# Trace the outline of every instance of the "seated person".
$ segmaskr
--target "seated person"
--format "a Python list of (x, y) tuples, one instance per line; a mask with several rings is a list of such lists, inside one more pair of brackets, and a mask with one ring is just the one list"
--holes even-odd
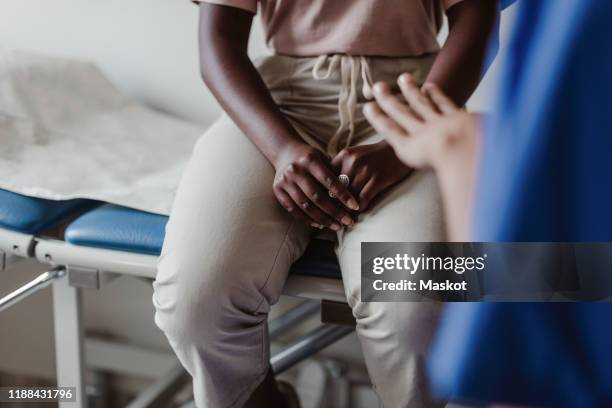
[[(251, 24), (259, 3), (255, 0), (209, 0), (200, 4), (200, 56), (202, 77), (226, 112), (199, 140), (184, 173), (171, 213), (154, 286), (155, 318), (183, 365), (193, 377), (195, 401), (199, 407), (250, 407), (289, 406), (289, 401), (279, 390), (269, 366), (268, 311), (279, 298), (292, 263), (300, 257), (316, 230), (325, 228), (334, 232), (346, 296), (357, 321), (357, 332), (370, 376), (382, 404), (388, 407), (439, 407), (428, 395), (423, 361), (437, 322), (440, 305), (432, 303), (370, 303), (360, 301), (360, 246), (362, 241), (437, 241), (446, 240), (438, 188), (433, 174), (406, 166), (362, 115), (362, 105), (370, 98), (373, 81), (390, 81), (406, 70), (419, 82), (434, 82), (451, 95), (457, 104), (464, 104), (477, 85), (489, 35), (494, 29), (497, 12), (496, 0), (365, 0), (342, 2), (335, 0), (259, 1), (268, 42), (276, 53), (253, 64), (246, 54)], [(445, 12), (449, 20), (449, 37), (441, 50), (435, 38)]]

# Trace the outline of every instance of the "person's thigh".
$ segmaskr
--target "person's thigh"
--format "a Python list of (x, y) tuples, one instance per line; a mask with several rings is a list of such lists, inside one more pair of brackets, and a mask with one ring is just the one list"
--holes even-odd
[(446, 234), (444, 226), (442, 203), (436, 178), (432, 172), (426, 171), (416, 171), (407, 178), (375, 201), (374, 205), (365, 212), (361, 214), (353, 227), (339, 232), (338, 237), (338, 254), (343, 270), (343, 277), (348, 298), (359, 299), (361, 242), (431, 242), (444, 241)]
[(166, 227), (166, 236), (160, 260), (161, 265), (170, 260), (180, 260), (184, 276), (172, 276), (180, 271), (176, 268), (160, 268), (157, 282), (175, 279), (187, 288), (199, 287), (202, 291), (202, 281), (206, 280), (208, 285), (225, 284), (218, 281), (235, 280), (234, 286), (243, 286), (232, 296), (241, 296), (242, 289), (248, 291), (239, 304), (254, 312), (266, 303), (273, 303), (280, 293), (290, 265), (302, 252), (307, 242), (308, 228), (297, 222), (278, 204), (272, 190), (274, 169), (265, 158), (231, 120), (224, 116), (201, 137), (196, 144), (179, 186), (169, 221)]
[(441, 241), (445, 239), (445, 235), (440, 196), (435, 176), (429, 172), (416, 172), (389, 192), (367, 212), (362, 215), (354, 227), (339, 234), (338, 252), (347, 298), (357, 320), (357, 330), (372, 381), (384, 406), (403, 407), (423, 407), (438, 406), (429, 398), (424, 368), (424, 360), (436, 326), (441, 305), (433, 302), (360, 302), (361, 270), (361, 243), (371, 241), (397, 241), (402, 242)]
[(279, 298), (291, 265), (303, 252), (309, 238), (309, 228), (291, 217), (277, 202), (272, 190), (274, 170), (264, 157), (231, 120), (224, 116), (210, 128), (197, 143), (181, 180), (168, 224), (154, 288), (155, 321), (164, 332), (182, 363), (194, 378), (194, 393), (199, 406), (240, 406), (268, 371), (267, 311)]

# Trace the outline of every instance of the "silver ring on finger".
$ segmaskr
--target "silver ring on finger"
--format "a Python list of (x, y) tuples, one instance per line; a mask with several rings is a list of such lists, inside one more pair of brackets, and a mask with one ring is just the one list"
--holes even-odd
[(344, 174), (340, 174), (338, 178), (339, 178), (340, 183), (347, 187), (350, 185), (350, 179), (348, 175)]
[[(343, 186), (348, 187), (350, 184), (350, 179), (348, 175), (344, 174), (340, 174), (338, 177), (338, 179)], [(331, 198), (335, 198), (336, 197), (334, 193), (330, 190), (328, 193)]]

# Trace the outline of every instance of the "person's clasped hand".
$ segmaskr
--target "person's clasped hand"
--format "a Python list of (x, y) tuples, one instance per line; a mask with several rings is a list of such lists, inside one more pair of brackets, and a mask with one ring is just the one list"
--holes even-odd
[(278, 164), (273, 189), (275, 195), (283, 207), (295, 217), (316, 228), (329, 228), (335, 231), (354, 225), (356, 213), (366, 210), (374, 198), (390, 187), (407, 177), (412, 170), (400, 161), (389, 144), (383, 141), (373, 144), (349, 147), (342, 150), (330, 161), (327, 157), (316, 149), (306, 144), (297, 144), (284, 149)]
[(274, 194), (281, 205), (293, 216), (316, 228), (329, 228), (337, 232), (344, 226), (353, 226), (354, 220), (350, 212), (360, 210), (359, 203), (345, 185), (341, 183), (330, 167), (328, 158), (316, 149), (304, 143), (298, 143), (285, 147), (278, 161), (273, 187)]
[[(294, 216), (317, 228), (327, 227), (335, 231), (354, 225), (355, 213), (366, 211), (374, 199), (386, 190), (409, 176), (413, 168), (453, 169), (452, 162), (465, 162), (466, 156), (473, 157), (477, 122), (476, 115), (468, 113), (461, 109), (434, 84), (426, 84), (420, 89), (413, 77), (406, 73), (398, 78), (398, 84), (405, 102), (393, 94), (389, 85), (383, 82), (374, 85), (375, 101), (364, 105), (364, 114), (375, 130), (387, 139), (373, 144), (353, 146), (343, 149), (330, 161), (325, 155), (309, 145), (300, 143), (286, 147), (280, 159), (274, 183), (274, 192), (281, 205)], [(340, 181), (339, 175), (344, 178), (345, 184)]]
[(361, 209), (366, 210), (372, 201), (384, 191), (407, 177), (412, 172), (411, 168), (402, 163), (396, 155), (390, 145), (384, 141), (378, 143), (354, 146), (343, 149), (332, 159), (331, 164), (338, 174), (347, 176), (348, 187), (358, 200)]

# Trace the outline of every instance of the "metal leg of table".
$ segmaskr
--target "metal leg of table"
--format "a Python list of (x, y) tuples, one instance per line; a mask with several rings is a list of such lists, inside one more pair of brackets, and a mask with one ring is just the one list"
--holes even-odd
[(81, 289), (70, 286), (67, 276), (53, 283), (53, 306), (57, 383), (58, 387), (75, 387), (76, 402), (61, 402), (58, 408), (83, 408), (87, 406), (85, 387), (85, 369), (83, 347), (84, 334), (81, 318)]

